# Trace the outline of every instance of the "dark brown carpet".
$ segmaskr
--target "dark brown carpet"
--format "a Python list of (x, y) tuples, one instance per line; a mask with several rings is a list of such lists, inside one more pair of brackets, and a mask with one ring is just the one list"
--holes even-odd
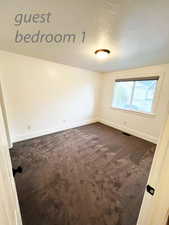
[(21, 165), (24, 169), (24, 173), (16, 175), (16, 182), (24, 225), (135, 225), (138, 215), (154, 152), (156, 145), (133, 136), (126, 136), (119, 131), (98, 123), (93, 124), (33, 139), (15, 144), (11, 152), (12, 163), (14, 167)]

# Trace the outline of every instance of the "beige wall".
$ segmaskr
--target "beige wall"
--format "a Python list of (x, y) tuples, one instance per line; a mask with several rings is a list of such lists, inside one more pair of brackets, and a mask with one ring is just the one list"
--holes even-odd
[[(142, 68), (131, 70), (114, 72), (110, 73), (106, 73), (102, 74), (101, 89), (102, 92), (101, 97), (102, 95), (101, 103), (100, 120), (104, 123), (117, 128), (125, 131), (137, 136), (151, 141), (156, 143), (159, 137), (161, 129), (166, 119), (169, 108), (169, 64), (164, 65), (156, 66)], [(160, 79), (158, 87), (156, 106), (154, 115), (147, 115), (142, 113), (132, 112), (116, 109), (112, 108), (113, 86), (116, 78), (121, 78), (141, 76), (152, 76), (154, 75), (159, 75)]]
[(97, 109), (98, 99), (97, 99), (99, 88), (99, 74), (94, 72), (54, 63), (34, 58), (17, 55), (4, 52), (0, 52), (0, 74), (7, 112), (7, 116), (9, 121), (10, 132), (13, 142), (45, 134), (54, 132), (68, 128), (82, 125), (96, 120), (98, 110)]
[[(98, 121), (130, 133), (137, 136), (156, 143), (159, 137), (161, 129), (163, 125), (169, 110), (169, 64), (142, 68), (131, 70), (108, 73), (102, 74), (64, 65), (29, 57), (9, 53), (0, 51), (0, 73), (3, 92), (10, 132), (11, 137), (13, 142), (54, 132), (82, 125), (93, 122)], [(120, 78), (142, 76), (149, 76), (151, 75), (159, 75), (160, 79), (158, 87), (158, 91), (155, 114), (153, 115), (148, 115), (140, 113), (124, 111), (112, 108), (113, 86), (115, 78)]]

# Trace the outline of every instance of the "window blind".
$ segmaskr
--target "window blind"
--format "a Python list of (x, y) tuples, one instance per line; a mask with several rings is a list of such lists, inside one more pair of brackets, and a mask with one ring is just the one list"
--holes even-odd
[(150, 77), (145, 77), (131, 78), (120, 79), (116, 79), (115, 82), (120, 82), (135, 81), (139, 81), (154, 80), (159, 80), (159, 76), (154, 76)]

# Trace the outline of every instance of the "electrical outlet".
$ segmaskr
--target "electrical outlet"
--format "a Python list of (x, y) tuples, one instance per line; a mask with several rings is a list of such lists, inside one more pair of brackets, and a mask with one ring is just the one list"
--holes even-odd
[(127, 122), (125, 121), (122, 123), (125, 125), (127, 125)]
[(29, 124), (27, 127), (28, 130), (31, 130), (31, 126)]

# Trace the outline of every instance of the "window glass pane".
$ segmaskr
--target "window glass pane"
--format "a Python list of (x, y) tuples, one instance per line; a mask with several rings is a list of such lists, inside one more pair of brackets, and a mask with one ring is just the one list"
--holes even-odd
[(132, 90), (134, 82), (132, 81), (127, 81), (123, 82), (116, 82), (115, 85), (114, 95), (113, 102), (113, 106), (116, 107), (124, 109), (130, 109), (130, 104), (131, 100)]
[(132, 100), (131, 109), (144, 112), (151, 112), (152, 110), (152, 106), (155, 92), (157, 83), (157, 80), (149, 80), (145, 81), (135, 81), (134, 94)]

